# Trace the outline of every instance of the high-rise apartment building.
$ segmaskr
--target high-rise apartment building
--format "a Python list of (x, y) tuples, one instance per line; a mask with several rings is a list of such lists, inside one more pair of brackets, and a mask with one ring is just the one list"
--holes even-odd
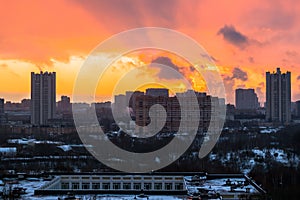
[(4, 112), (4, 99), (0, 98), (0, 125), (4, 123), (5, 119)]
[(289, 72), (281, 74), (280, 68), (277, 68), (277, 71), (272, 73), (268, 72), (266, 74), (266, 120), (271, 122), (278, 123), (289, 123), (291, 120), (291, 73)]
[(236, 109), (243, 110), (255, 110), (259, 108), (259, 104), (257, 95), (254, 90), (255, 89), (236, 89), (235, 93), (236, 97)]
[(35, 74), (33, 71), (31, 74), (31, 124), (36, 125), (45, 125), (47, 124), (47, 120), (50, 119), (54, 118), (55, 114), (56, 104), (56, 74), (55, 72), (51, 73), (45, 72), (46, 73), (41, 72), (40, 74)]
[(0, 98), (0, 115), (4, 113), (4, 99)]
[(150, 88), (146, 89), (146, 95), (156, 97), (162, 96), (163, 97), (168, 97), (169, 95), (169, 90), (164, 88)]
[(300, 117), (300, 100), (298, 101), (296, 101), (296, 116), (299, 117)]

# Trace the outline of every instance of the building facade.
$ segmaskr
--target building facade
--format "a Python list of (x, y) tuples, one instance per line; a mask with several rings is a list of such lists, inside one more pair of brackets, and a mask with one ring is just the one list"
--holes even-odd
[(57, 103), (57, 112), (61, 114), (64, 114), (71, 113), (72, 109), (72, 105), (70, 101), (70, 97), (66, 96), (61, 96), (61, 100)]
[(299, 119), (300, 117), (300, 101), (296, 101), (296, 115)]
[(236, 89), (235, 93), (236, 95), (236, 109), (243, 110), (255, 110), (259, 108), (259, 104), (257, 95), (254, 90), (255, 89)]
[(4, 99), (0, 98), (0, 125), (4, 123), (5, 119), (3, 118), (5, 118), (4, 113)]
[[(207, 131), (211, 121), (217, 119), (211, 119), (212, 113), (216, 109), (211, 109), (215, 106), (217, 106), (221, 103), (218, 98), (209, 96), (205, 93), (201, 93), (190, 90), (183, 93), (178, 93), (173, 97), (163, 96), (159, 96), (145, 95), (141, 95), (136, 98), (136, 102), (134, 110), (135, 112), (135, 120), (136, 124), (142, 127), (147, 126), (151, 122), (155, 126), (157, 123), (157, 128), (162, 121), (166, 120), (165, 124), (161, 130), (161, 132), (177, 132), (179, 127), (183, 126), (187, 129), (194, 126), (197, 116), (200, 116), (199, 123), (198, 131), (203, 132)], [(164, 108), (166, 112), (166, 117), (162, 112), (157, 112), (152, 114), (152, 122), (149, 115), (150, 108), (155, 104), (159, 104)], [(190, 116), (188, 121), (184, 121), (181, 118), (181, 106), (178, 98), (180, 98), (186, 103), (185, 110)], [(198, 101), (198, 108), (193, 108), (193, 95), (195, 95)], [(212, 106), (212, 102), (216, 102), (216, 105)], [(199, 109), (200, 113), (194, 113)]]
[(56, 74), (55, 72), (51, 73), (45, 72), (46, 73), (41, 72), (40, 74), (35, 74), (33, 71), (31, 74), (31, 124), (36, 125), (47, 125), (47, 120), (54, 118), (55, 114), (56, 106)]
[(4, 99), (0, 98), (0, 115), (4, 113)]
[(279, 67), (278, 69), (277, 67), (277, 71), (272, 73), (268, 72), (266, 74), (266, 120), (270, 122), (285, 124), (289, 123), (291, 120), (291, 74), (292, 73), (288, 72), (282, 74)]
[[(142, 198), (146, 199), (178, 199), (179, 196), (182, 199), (226, 199), (230, 200), (241, 199), (265, 199), (267, 196), (267, 192), (251, 179), (245, 175), (241, 174), (210, 174), (201, 172), (195, 173), (185, 172), (181, 173), (177, 172), (163, 173), (157, 172), (159, 173), (149, 173), (145, 174), (137, 173), (133, 174), (121, 173), (68, 174), (57, 176), (52, 180), (34, 191), (34, 195), (65, 194), (69, 192), (80, 194), (99, 194), (107, 198), (106, 195), (110, 194), (119, 195), (120, 199), (129, 199), (130, 195), (134, 199)], [(163, 196), (155, 196), (157, 195), (165, 195)]]
[(146, 89), (146, 95), (151, 96), (158, 97), (160, 96), (165, 97), (169, 97), (169, 90), (164, 88), (150, 88)]

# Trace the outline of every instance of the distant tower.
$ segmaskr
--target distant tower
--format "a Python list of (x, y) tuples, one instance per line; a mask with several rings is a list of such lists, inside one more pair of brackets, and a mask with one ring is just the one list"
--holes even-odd
[(267, 72), (266, 75), (266, 120), (277, 123), (289, 123), (291, 120), (291, 74), (292, 73), (288, 72), (284, 74), (281, 74), (280, 68), (277, 68), (277, 71), (273, 73)]
[(4, 118), (4, 99), (0, 98), (0, 125), (4, 123), (5, 119)]
[(4, 99), (0, 98), (0, 115), (4, 113)]
[(255, 110), (259, 108), (259, 104), (257, 95), (254, 90), (255, 89), (236, 89), (236, 109), (243, 110)]
[(45, 125), (47, 124), (47, 120), (53, 118), (55, 114), (56, 102), (56, 74), (55, 72), (51, 73), (45, 72), (46, 73), (41, 72), (40, 74), (35, 74), (33, 71), (31, 74), (31, 124), (36, 125)]
[(300, 101), (296, 101), (296, 115), (299, 119), (300, 117)]

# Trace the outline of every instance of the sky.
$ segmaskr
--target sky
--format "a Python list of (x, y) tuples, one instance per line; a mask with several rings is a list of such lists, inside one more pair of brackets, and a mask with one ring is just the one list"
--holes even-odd
[[(73, 89), (77, 74), (89, 54), (97, 45), (113, 35), (130, 29), (144, 27), (161, 27), (175, 30), (187, 35), (202, 45), (214, 61), (219, 70), (224, 81), (227, 99), (227, 103), (234, 103), (234, 89), (239, 88), (254, 88), (259, 97), (260, 102), (265, 102), (265, 71), (275, 71), (278, 66), (283, 72), (292, 71), (292, 101), (300, 100), (300, 5), (297, 0), (246, 0), (242, 1), (226, 0), (132, 0), (94, 0), (86, 1), (82, 0), (24, 1), (1, 1), (0, 14), (0, 97), (8, 101), (17, 102), (24, 98), (30, 98), (30, 72), (57, 71), (57, 96), (64, 95), (72, 96)], [(146, 52), (126, 56), (115, 65), (116, 73), (123, 73), (119, 66), (130, 66), (133, 60), (137, 63), (148, 64), (157, 59), (175, 66), (181, 66), (177, 59), (163, 53), (149, 59)], [(156, 75), (162, 74), (157, 71)], [(97, 89), (100, 93), (102, 89)]]

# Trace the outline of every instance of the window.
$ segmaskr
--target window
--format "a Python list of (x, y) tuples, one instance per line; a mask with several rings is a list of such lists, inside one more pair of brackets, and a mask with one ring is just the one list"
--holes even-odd
[(140, 190), (141, 188), (141, 184), (139, 183), (134, 183), (133, 188), (136, 190)]
[(126, 190), (130, 190), (131, 188), (131, 183), (123, 183), (123, 189)]
[(150, 183), (144, 183), (144, 189), (147, 190), (151, 190), (152, 188), (152, 184)]
[(82, 183), (82, 189), (90, 189), (90, 183)]
[(165, 190), (172, 190), (173, 188), (172, 187), (172, 183), (165, 183)]
[(79, 189), (79, 183), (72, 183), (72, 189)]
[(183, 190), (183, 183), (175, 183), (175, 190)]
[(100, 183), (92, 183), (92, 189), (100, 189)]
[(118, 190), (120, 189), (120, 183), (113, 183), (113, 189)]
[(162, 183), (155, 183), (154, 186), (154, 190), (161, 190), (162, 188)]
[(103, 182), (102, 187), (104, 190), (109, 190), (110, 188), (110, 183), (104, 183)]
[(61, 189), (69, 189), (69, 183), (61, 183)]

